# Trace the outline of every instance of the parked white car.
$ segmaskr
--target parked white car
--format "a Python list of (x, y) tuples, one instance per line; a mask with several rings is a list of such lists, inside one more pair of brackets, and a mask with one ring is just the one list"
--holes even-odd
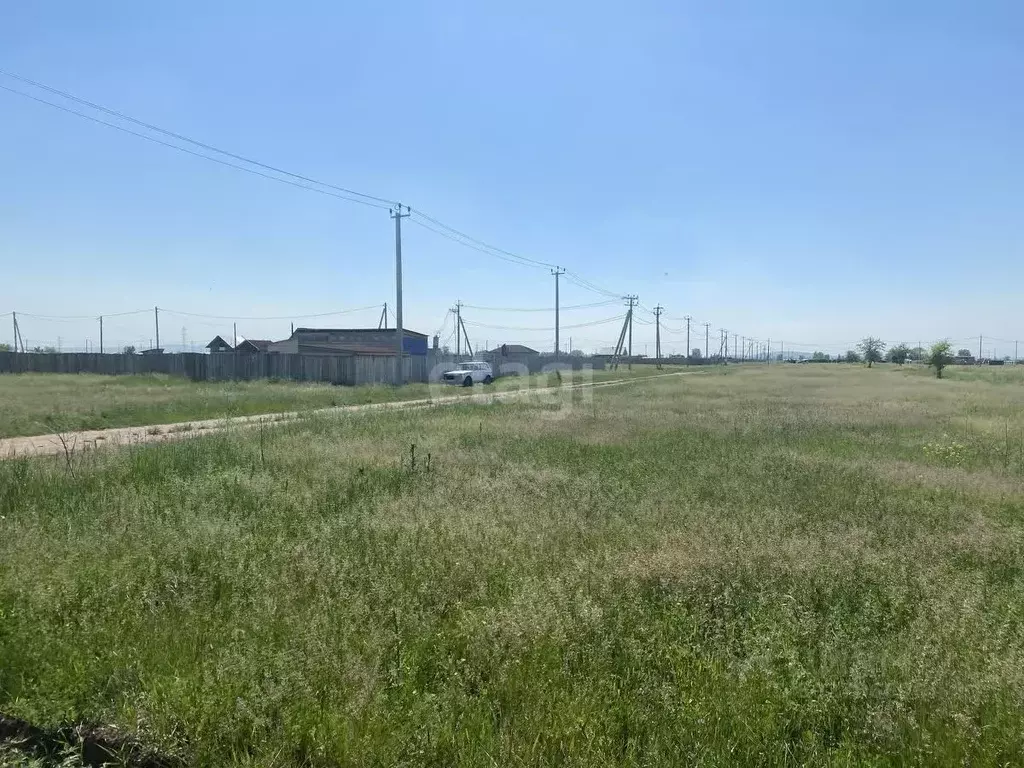
[(490, 384), (493, 380), (491, 365), (486, 362), (471, 361), (460, 364), (459, 368), (444, 373), (442, 379), (443, 383), (469, 387), (477, 383)]

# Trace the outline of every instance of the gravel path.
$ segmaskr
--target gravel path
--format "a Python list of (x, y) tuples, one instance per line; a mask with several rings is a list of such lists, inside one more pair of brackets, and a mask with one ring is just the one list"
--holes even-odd
[(0, 460), (26, 456), (58, 455), (70, 451), (81, 452), (103, 447), (118, 446), (183, 439), (231, 428), (288, 422), (307, 414), (339, 414), (391, 410), (415, 409), (460, 403), (489, 402), (525, 396), (552, 390), (567, 390), (613, 386), (672, 376), (688, 375), (698, 372), (682, 371), (628, 379), (570, 384), (559, 387), (535, 388), (490, 392), (468, 395), (451, 395), (429, 398), (369, 404), (342, 406), (311, 410), (191, 421), (182, 423), (113, 428), (0, 439)]

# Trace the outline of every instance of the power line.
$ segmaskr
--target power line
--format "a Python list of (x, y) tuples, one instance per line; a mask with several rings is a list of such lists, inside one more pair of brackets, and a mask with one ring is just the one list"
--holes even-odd
[(273, 166), (217, 147), (191, 138), (185, 135), (168, 130), (74, 95), (70, 93), (8, 71), (0, 70), (0, 74), (33, 86), (145, 128), (193, 145), (267, 170), (368, 200), (383, 204), (380, 208), (396, 205), (396, 201), (389, 200), (325, 182)]
[(4, 85), (0, 85), (1, 89), (114, 129), (179, 151), (197, 157), (234, 169), (310, 191), (380, 209), (387, 209), (387, 206), (332, 192), (302, 183), (265, 173), (201, 153), (130, 129), (32, 95)]
[[(504, 326), (481, 323), (465, 320), (464, 324), (477, 327), (501, 330), (543, 331), (553, 331), (554, 327), (530, 327)], [(594, 326), (622, 320), (624, 315), (617, 316), (595, 321), (565, 326), (560, 327), (564, 329), (570, 329)]]
[(479, 252), (505, 261), (523, 266), (528, 266), (538, 268), (547, 268), (538, 263), (534, 263), (530, 260), (526, 260), (514, 255), (504, 255), (509, 252), (495, 252), (484, 248), (469, 241), (462, 239), (458, 236), (437, 228), (415, 218), (410, 218), (411, 222), (463, 246)]
[[(187, 154), (238, 170), (307, 190), (380, 209), (386, 209), (397, 205), (396, 201), (364, 193), (280, 168), (221, 148), (164, 128), (40, 82), (5, 70), (0, 70), (0, 75), (13, 79), (146, 129), (194, 146), (270, 172), (266, 173), (175, 144), (5, 85), (0, 88), (9, 92), (93, 122)], [(521, 265), (539, 268), (556, 268), (555, 264), (524, 256), (488, 243), (453, 227), (419, 210), (411, 210), (414, 215), (424, 220), (411, 219), (421, 226), (462, 245), (488, 255)], [(618, 293), (607, 290), (590, 282), (573, 272), (567, 272), (567, 278), (579, 287), (612, 298), (619, 298)]]
[[(430, 227), (425, 227), (445, 236), (455, 239), (453, 235), (468, 241), (465, 245), (471, 243), (484, 249), (494, 255), (500, 255), (517, 260), (521, 263), (541, 268), (556, 268), (554, 264), (532, 259), (492, 245), (486, 242), (473, 237), (442, 222), (416, 209), (410, 209), (411, 213), (424, 219), (452, 234), (445, 235), (437, 230)], [(424, 226), (423, 222), (417, 222)]]
[[(484, 311), (528, 312), (549, 312), (554, 310), (554, 307), (535, 308), (491, 307), (463, 304), (464, 307)], [(601, 307), (610, 305), (618, 302), (618, 299), (612, 300), (610, 299), (605, 301), (583, 304), (564, 306), (559, 307), (562, 310), (570, 310)]]
[(301, 315), (269, 316), (219, 316), (180, 311), (161, 307), (159, 311), (177, 315), (208, 319), (231, 320), (247, 320), (251, 321), (268, 320), (287, 320), (308, 319), (353, 313), (378, 308), (379, 304), (321, 313)]

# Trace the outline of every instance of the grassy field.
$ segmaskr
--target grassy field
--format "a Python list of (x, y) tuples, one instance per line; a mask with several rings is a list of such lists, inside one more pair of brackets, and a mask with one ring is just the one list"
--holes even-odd
[(552, 399), (410, 412), (308, 418), (259, 433), (222, 433), (186, 442), (87, 454), (70, 470), (49, 459), (0, 463), (0, 710), (49, 727), (67, 721), (114, 725), (159, 750), (199, 765), (567, 765), (1018, 765), (1024, 761), (1020, 718), (1024, 696), (1024, 379), (962, 375), (939, 381), (918, 370), (785, 365), (658, 379), (575, 394), (570, 408)]
[[(194, 382), (184, 378), (159, 375), (119, 376), (60, 374), (0, 375), (0, 437), (21, 436), (125, 426), (138, 426), (281, 412), (429, 397), (429, 385), (343, 387), (324, 384), (261, 381), (245, 382)], [(554, 383), (553, 377), (537, 375), (526, 382), (519, 379), (499, 379), (492, 387), (497, 390)], [(593, 372), (594, 379), (637, 377), (659, 373), (653, 366), (637, 366), (632, 373), (626, 370)], [(453, 387), (447, 394), (458, 394), (463, 391)]]

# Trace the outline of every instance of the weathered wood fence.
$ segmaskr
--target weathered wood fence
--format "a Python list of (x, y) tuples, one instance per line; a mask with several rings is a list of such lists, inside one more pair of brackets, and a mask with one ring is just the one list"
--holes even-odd
[[(116, 375), (159, 373), (211, 381), (273, 379), (322, 382), (350, 385), (391, 383), (394, 379), (395, 357), (383, 355), (322, 355), (288, 354), (185, 353), (152, 355), (80, 353), (26, 353), (0, 352), (0, 373), (90, 373)], [(584, 367), (605, 368), (605, 360), (550, 355), (508, 356), (481, 354), (472, 359), (490, 362), (497, 376), (537, 374), (553, 363), (578, 370)], [(438, 381), (443, 372), (459, 365), (459, 359), (431, 351), (427, 356), (409, 355), (403, 359), (405, 382)]]

